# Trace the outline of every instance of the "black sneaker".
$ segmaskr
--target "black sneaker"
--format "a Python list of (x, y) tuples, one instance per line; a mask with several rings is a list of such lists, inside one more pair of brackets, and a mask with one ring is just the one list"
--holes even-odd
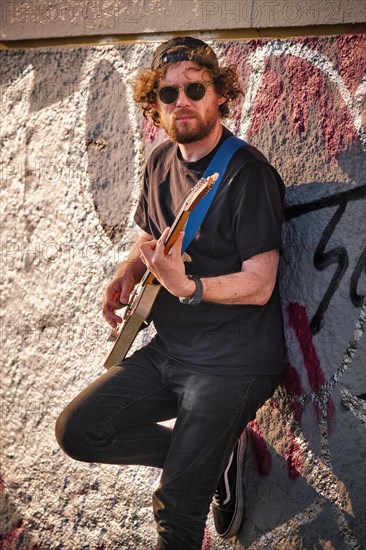
[(243, 469), (247, 438), (246, 431), (244, 430), (230, 457), (226, 468), (220, 479), (218, 486), (212, 501), (212, 512), (216, 531), (220, 537), (227, 539), (237, 534), (241, 525), (244, 513)]

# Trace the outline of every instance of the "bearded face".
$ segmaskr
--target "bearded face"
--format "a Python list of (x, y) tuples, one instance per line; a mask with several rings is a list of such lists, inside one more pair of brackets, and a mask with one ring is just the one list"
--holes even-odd
[(219, 118), (217, 109), (212, 107), (203, 113), (195, 112), (189, 109), (179, 109), (172, 115), (161, 115), (161, 125), (173, 142), (184, 144), (199, 141), (207, 136), (215, 126)]
[[(216, 93), (214, 85), (210, 83), (210, 74), (206, 68), (202, 68), (194, 62), (188, 61), (184, 61), (176, 63), (169, 67), (164, 77), (160, 83), (159, 88), (165, 86), (176, 86), (180, 87), (177, 100), (173, 103), (165, 104), (158, 97), (157, 104), (157, 108), (159, 112), (161, 125), (172, 141), (181, 144), (185, 144), (198, 141), (206, 137), (212, 130), (220, 120), (218, 107), (225, 99), (220, 96)], [(206, 92), (202, 99), (195, 101), (186, 96), (183, 86), (191, 82), (202, 82), (207, 84)]]

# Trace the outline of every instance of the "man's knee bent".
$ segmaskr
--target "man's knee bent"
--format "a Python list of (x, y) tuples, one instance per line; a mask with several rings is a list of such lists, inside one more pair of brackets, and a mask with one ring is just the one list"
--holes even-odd
[(93, 462), (90, 445), (93, 437), (87, 436), (84, 423), (79, 412), (79, 414), (69, 405), (62, 411), (62, 412), (57, 419), (55, 427), (55, 434), (57, 442), (61, 448), (67, 455), (75, 460), (86, 462)]

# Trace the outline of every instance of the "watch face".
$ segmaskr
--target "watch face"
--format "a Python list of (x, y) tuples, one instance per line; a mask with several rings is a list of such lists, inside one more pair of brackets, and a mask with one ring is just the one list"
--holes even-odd
[(202, 300), (198, 297), (192, 296), (194, 297), (188, 298), (179, 297), (180, 303), (181, 303), (185, 305), (195, 306), (199, 304), (201, 301)]

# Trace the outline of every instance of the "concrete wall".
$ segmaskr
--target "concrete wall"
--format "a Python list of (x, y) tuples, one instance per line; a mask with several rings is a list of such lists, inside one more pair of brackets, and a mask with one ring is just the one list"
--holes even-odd
[[(54, 438), (54, 421), (65, 404), (101, 371), (109, 331), (100, 314), (102, 291), (136, 232), (132, 219), (143, 161), (164, 135), (142, 119), (131, 100), (130, 79), (139, 67), (149, 63), (154, 45), (143, 44), (2, 51), (1, 113), (2, 163), (2, 287), (1, 336), (3, 351), (2, 382), (2, 547), (30, 549), (101, 549), (154, 548), (155, 532), (151, 509), (151, 494), (158, 481), (158, 471), (151, 468), (78, 464), (62, 454)], [(245, 475), (247, 509), (237, 548), (342, 548), (365, 548), (365, 479), (362, 463), (365, 457), (366, 392), (364, 319), (365, 315), (365, 143), (364, 139), (366, 39), (364, 35), (247, 41), (225, 41), (212, 44), (224, 62), (237, 64), (247, 93), (229, 127), (262, 150), (283, 174), (287, 187), (287, 211), (283, 231), (285, 248), (280, 269), (288, 349), (288, 375), (285, 385), (263, 409), (251, 427)], [(217, 541), (210, 518), (204, 548), (234, 548), (234, 542)]]

